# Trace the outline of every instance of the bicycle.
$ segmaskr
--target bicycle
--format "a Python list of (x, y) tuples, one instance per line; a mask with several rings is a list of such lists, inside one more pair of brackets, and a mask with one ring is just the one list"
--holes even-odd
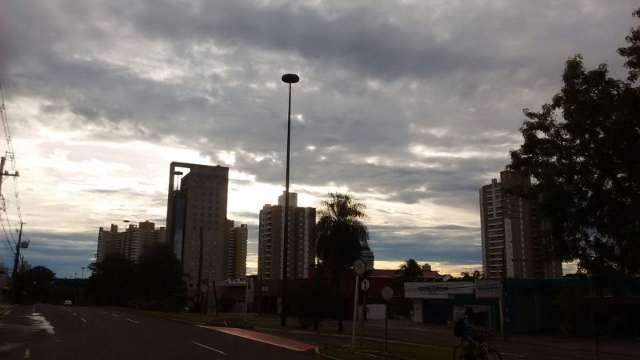
[[(481, 342), (472, 350), (470, 345), (466, 344), (464, 340), (461, 340), (460, 344), (455, 346), (453, 352), (453, 360), (502, 360), (502, 356), (499, 351), (494, 348), (490, 347), (486, 342)], [(469, 355), (469, 351), (475, 352)]]

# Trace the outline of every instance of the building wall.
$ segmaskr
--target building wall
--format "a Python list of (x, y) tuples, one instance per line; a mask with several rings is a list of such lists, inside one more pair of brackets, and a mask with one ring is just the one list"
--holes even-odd
[[(184, 214), (174, 214), (184, 218), (184, 228), (182, 236), (182, 249), (178, 249), (188, 287), (192, 291), (198, 288), (198, 284), (208, 284), (210, 288), (214, 282), (220, 282), (226, 279), (224, 255), (225, 240), (227, 236), (226, 231), (227, 194), (228, 186), (228, 168), (217, 166), (191, 165), (190, 172), (183, 177), (180, 182), (180, 192), (185, 201)], [(172, 243), (176, 243), (174, 238)]]
[(246, 266), (247, 244), (248, 231), (246, 223), (238, 226), (234, 226), (234, 221), (230, 220), (227, 220), (227, 236), (225, 248), (225, 272), (226, 279), (243, 279), (246, 275)]
[(517, 195), (518, 191), (526, 189), (530, 184), (530, 180), (512, 171), (501, 171), (500, 183), (494, 178), (491, 184), (483, 186), (480, 190), (480, 204), (483, 268), (484, 273), (490, 278), (544, 278), (561, 276), (561, 263), (556, 261), (549, 261), (545, 250), (541, 222), (536, 207), (524, 197)]
[(106, 257), (115, 256), (121, 257), (137, 263), (146, 250), (155, 243), (164, 242), (166, 236), (164, 227), (156, 228), (154, 223), (147, 221), (135, 225), (131, 224), (125, 231), (119, 232), (117, 225), (112, 224), (109, 230), (99, 227), (97, 253), (97, 261), (100, 262)]
[[(288, 231), (287, 260), (287, 279), (305, 279), (310, 277), (315, 267), (315, 260), (316, 216), (314, 208), (297, 207), (297, 194), (290, 193), (290, 203)], [(284, 196), (279, 196), (279, 205), (265, 205), (260, 213), (258, 277), (262, 279), (282, 279), (284, 229)]]
[(235, 240), (236, 244), (235, 259), (235, 278), (246, 278), (246, 266), (247, 250), (248, 232), (248, 228), (246, 224), (243, 224), (239, 227), (235, 228)]

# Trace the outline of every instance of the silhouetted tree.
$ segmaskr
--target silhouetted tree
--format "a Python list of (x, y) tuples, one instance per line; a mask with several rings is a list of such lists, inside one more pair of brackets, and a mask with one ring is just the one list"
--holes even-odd
[(139, 275), (138, 279), (140, 282), (138, 291), (148, 300), (160, 300), (165, 299), (175, 294), (176, 290), (181, 287), (182, 279), (182, 267), (171, 248), (167, 244), (159, 243), (154, 245), (142, 254), (138, 268)]
[(422, 274), (423, 270), (421, 266), (413, 259), (407, 259), (405, 263), (400, 266), (398, 272), (400, 272), (403, 281), (414, 281), (422, 279)]
[(124, 258), (118, 257), (107, 257), (100, 262), (93, 263), (88, 266), (93, 272), (89, 280), (89, 291), (98, 304), (126, 306), (129, 301), (135, 296), (136, 284), (136, 273), (134, 263)]
[(46, 267), (42, 266), (36, 266), (27, 270), (21, 271), (17, 274), (17, 280), (19, 292), (17, 301), (21, 303), (43, 302), (48, 301), (50, 295), (55, 273)]
[(136, 291), (138, 295), (144, 297), (144, 300), (164, 303), (161, 307), (165, 309), (179, 307), (179, 303), (184, 302), (184, 289), (182, 278), (182, 267), (171, 248), (168, 244), (158, 243), (153, 245), (144, 252), (137, 267), (138, 273), (138, 285)]
[(339, 306), (338, 313), (338, 328), (342, 331), (342, 310), (341, 278), (359, 256), (361, 249), (368, 244), (368, 231), (366, 226), (362, 221), (366, 216), (364, 211), (366, 206), (348, 194), (330, 193), (329, 199), (323, 202), (319, 220), (316, 226), (317, 234), (317, 255), (325, 270), (338, 293)]
[[(627, 38), (628, 47), (619, 49), (619, 54), (626, 58), (626, 65), (629, 71), (627, 81), (609, 78), (607, 65), (603, 64), (592, 70), (586, 70), (581, 56), (577, 55), (567, 61), (561, 91), (537, 112), (525, 109), (526, 120), (521, 129), (524, 142), (518, 150), (511, 153), (511, 168), (533, 177), (533, 184), (526, 194), (538, 202), (544, 221), (545, 239), (549, 240), (550, 252), (562, 260), (578, 260), (580, 268), (595, 274), (611, 273), (631, 276), (640, 272), (640, 160), (640, 89), (637, 84), (640, 73), (640, 27), (636, 27)], [(640, 18), (640, 9), (633, 13)]]

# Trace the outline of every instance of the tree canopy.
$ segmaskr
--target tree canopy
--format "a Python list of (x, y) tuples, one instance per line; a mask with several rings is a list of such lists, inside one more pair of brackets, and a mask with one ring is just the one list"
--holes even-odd
[[(586, 69), (581, 56), (577, 55), (567, 60), (561, 91), (538, 111), (523, 110), (527, 119), (520, 130), (525, 141), (518, 150), (511, 152), (512, 161), (510, 167), (532, 177), (533, 184), (526, 195), (538, 202), (543, 219), (545, 237), (550, 240), (550, 254), (564, 261), (578, 260), (580, 269), (593, 273), (613, 272), (630, 276), (640, 272), (640, 138), (640, 89), (636, 83), (640, 74), (640, 27), (636, 27), (626, 39), (629, 46), (618, 51), (626, 60), (628, 76), (626, 81), (610, 77), (607, 65), (603, 64), (591, 70)], [(633, 14), (640, 17), (640, 9)]]
[(343, 326), (342, 319), (346, 305), (341, 292), (341, 277), (358, 258), (361, 250), (368, 249), (368, 241), (369, 237), (367, 228), (362, 220), (366, 217), (365, 210), (366, 206), (348, 194), (330, 193), (328, 200), (323, 201), (321, 210), (319, 212), (320, 218), (316, 226), (317, 236), (317, 255), (320, 260), (320, 266), (328, 277), (336, 294), (336, 306), (338, 317), (338, 329), (342, 330)]
[(418, 264), (415, 259), (407, 259), (404, 263), (399, 266), (399, 271), (404, 281), (414, 281), (422, 278), (423, 271), (423, 267)]
[(335, 274), (340, 273), (350, 267), (358, 257), (362, 249), (368, 248), (368, 241), (369, 237), (367, 227), (362, 221), (366, 216), (365, 212), (366, 206), (348, 194), (330, 193), (329, 199), (323, 202), (319, 220), (316, 227), (318, 239), (317, 246), (317, 256), (328, 271)]
[(136, 306), (154, 309), (178, 309), (185, 300), (185, 290), (182, 278), (182, 267), (171, 249), (167, 244), (159, 243), (146, 248), (138, 263), (119, 257), (108, 257), (99, 262), (91, 264), (90, 268), (93, 272), (89, 280), (89, 289), (96, 303), (100, 304), (119, 305), (123, 306), (131, 303)]

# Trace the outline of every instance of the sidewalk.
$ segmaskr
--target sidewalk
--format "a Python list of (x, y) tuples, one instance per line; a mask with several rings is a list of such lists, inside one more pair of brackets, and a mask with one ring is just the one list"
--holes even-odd
[[(595, 344), (594, 339), (569, 337), (518, 335), (505, 338), (499, 337), (490, 339), (490, 344), (504, 354), (504, 359), (579, 359), (590, 360), (595, 358)], [(388, 336), (391, 344), (421, 347), (446, 348), (450, 349), (458, 344), (460, 340), (453, 336), (453, 329), (448, 327), (422, 324), (404, 320), (390, 320)], [(344, 332), (337, 332), (337, 321), (328, 321), (322, 324), (318, 332), (296, 328), (297, 321), (290, 318), (288, 328), (282, 328), (278, 326), (256, 328), (262, 331), (270, 332), (305, 340), (312, 340), (323, 346), (331, 346), (350, 343), (351, 335), (351, 321), (344, 321)], [(601, 359), (624, 360), (637, 360), (640, 353), (640, 341), (600, 339), (599, 347)], [(384, 320), (370, 320), (358, 331), (360, 339), (370, 342), (383, 342), (384, 336)]]

